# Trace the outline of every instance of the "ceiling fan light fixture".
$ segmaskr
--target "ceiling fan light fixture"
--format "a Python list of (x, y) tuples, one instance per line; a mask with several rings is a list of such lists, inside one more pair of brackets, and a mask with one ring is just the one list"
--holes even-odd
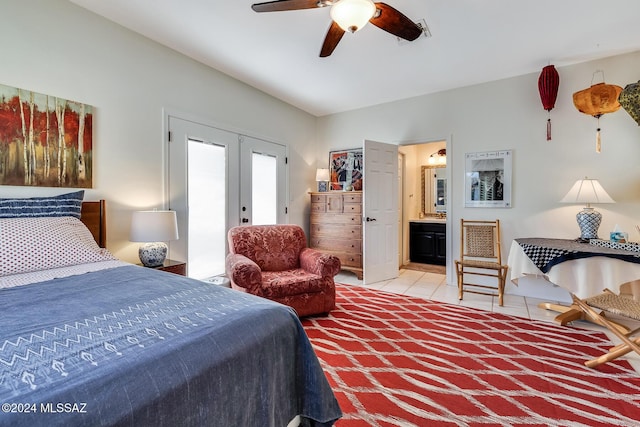
[(376, 7), (372, 0), (340, 0), (331, 7), (330, 14), (332, 19), (345, 31), (354, 33), (364, 27), (375, 14), (376, 12)]

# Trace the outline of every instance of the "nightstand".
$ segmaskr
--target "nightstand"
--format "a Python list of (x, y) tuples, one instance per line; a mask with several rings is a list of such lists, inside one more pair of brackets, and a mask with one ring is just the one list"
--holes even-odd
[(162, 266), (154, 267), (149, 267), (155, 269), (172, 273), (184, 276), (186, 276), (186, 262), (177, 261), (166, 259)]

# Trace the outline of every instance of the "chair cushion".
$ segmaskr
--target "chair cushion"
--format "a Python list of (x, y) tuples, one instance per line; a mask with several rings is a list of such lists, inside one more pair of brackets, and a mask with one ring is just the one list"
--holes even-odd
[(262, 271), (262, 283), (260, 296), (271, 298), (275, 298), (300, 294), (321, 292), (323, 289), (323, 281), (322, 277), (308, 272), (302, 269), (292, 269), (290, 270), (274, 272), (266, 271)]

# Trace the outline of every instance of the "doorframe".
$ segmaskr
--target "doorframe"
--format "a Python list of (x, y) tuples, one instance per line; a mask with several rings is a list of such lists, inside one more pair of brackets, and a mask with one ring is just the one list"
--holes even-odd
[[(454, 237), (453, 232), (454, 214), (452, 206), (452, 190), (454, 183), (452, 179), (454, 166), (452, 160), (454, 151), (452, 135), (444, 137), (430, 137), (411, 140), (403, 140), (398, 142), (399, 146), (419, 145), (440, 142), (444, 141), (447, 152), (447, 164), (446, 171), (447, 187), (446, 191), (447, 195), (447, 203), (446, 208), (447, 210), (445, 228), (447, 237), (446, 242), (446, 258), (447, 260), (445, 268), (446, 274), (446, 284), (453, 283), (454, 273), (453, 265), (454, 265), (453, 243)], [(404, 229), (406, 226), (406, 213), (403, 205), (401, 208), (403, 224), (403, 238), (409, 234)]]

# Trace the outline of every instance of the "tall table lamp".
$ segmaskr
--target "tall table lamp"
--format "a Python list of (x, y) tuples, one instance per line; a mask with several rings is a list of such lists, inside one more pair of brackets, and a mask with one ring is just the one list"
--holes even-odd
[(130, 235), (130, 241), (135, 242), (146, 242), (139, 249), (139, 257), (143, 265), (147, 267), (157, 267), (163, 265), (167, 253), (168, 247), (165, 242), (178, 239), (178, 231), (176, 215), (175, 211), (157, 210), (151, 211), (134, 211), (132, 217)]
[(581, 231), (580, 241), (587, 241), (598, 238), (598, 229), (601, 223), (602, 215), (591, 206), (592, 203), (616, 203), (607, 193), (601, 185), (596, 179), (590, 179), (586, 178), (578, 180), (560, 202), (565, 203), (586, 204), (586, 207), (581, 211), (577, 213), (576, 218)]
[(316, 174), (316, 180), (318, 183), (318, 192), (326, 192), (327, 190), (327, 184), (330, 179), (330, 176), (329, 169), (326, 169), (318, 168)]

